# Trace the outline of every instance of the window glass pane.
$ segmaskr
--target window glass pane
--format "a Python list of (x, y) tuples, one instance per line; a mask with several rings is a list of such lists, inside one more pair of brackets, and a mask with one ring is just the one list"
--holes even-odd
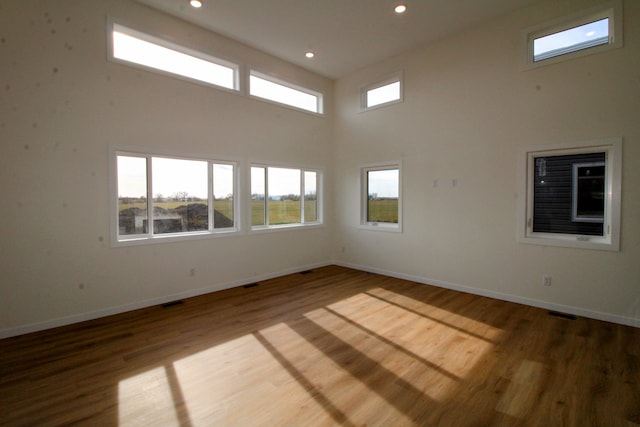
[(301, 208), (300, 197), (301, 171), (298, 169), (289, 169), (268, 167), (268, 211), (269, 225), (276, 225), (296, 223), (301, 223)]
[(398, 223), (399, 178), (399, 169), (389, 169), (387, 170), (371, 170), (367, 172), (367, 222)]
[(366, 96), (366, 107), (368, 108), (385, 103), (395, 101), (400, 99), (400, 82), (393, 82), (393, 83), (370, 90), (367, 91)]
[(148, 219), (147, 202), (147, 171), (146, 158), (140, 157), (117, 156), (117, 182), (118, 204), (118, 231), (119, 235), (124, 235), (141, 234), (145, 232), (144, 227)]
[(304, 222), (313, 222), (318, 220), (317, 207), (317, 173), (312, 171), (304, 171)]
[(251, 198), (252, 226), (256, 226), (265, 225), (265, 172), (265, 168), (261, 167), (251, 167)]
[(254, 75), (250, 75), (250, 94), (262, 98), (292, 106), (298, 108), (313, 112), (320, 113), (319, 106), (319, 97), (315, 95), (264, 79)]
[(226, 164), (213, 164), (213, 185), (214, 207), (214, 218), (213, 220), (215, 229), (222, 228), (230, 228), (234, 226), (234, 166)]
[(152, 158), (153, 215), (153, 234), (186, 232), (191, 231), (208, 230), (208, 162), (199, 161), (162, 158)]
[(235, 72), (233, 68), (202, 59), (146, 41), (128, 34), (126, 29), (114, 23), (113, 38), (113, 54), (115, 58), (131, 62), (164, 71), (231, 89), (235, 89)]
[(605, 196), (605, 166), (603, 162), (577, 164), (573, 164), (573, 206), (572, 215), (574, 221), (583, 222), (604, 222)]
[[(605, 159), (605, 152), (547, 156), (541, 156), (534, 159), (533, 215), (533, 232), (584, 235), (603, 236), (603, 222), (586, 221), (575, 216), (575, 196), (581, 197), (579, 192), (574, 191), (574, 166), (587, 163), (600, 163), (604, 165)], [(602, 196), (601, 209), (604, 214), (604, 176), (598, 196), (589, 195), (593, 197)], [(583, 186), (583, 200), (580, 204), (582, 209), (586, 209), (584, 198), (587, 192)], [(592, 206), (593, 200), (586, 205)], [(592, 173), (597, 173), (594, 169)]]
[(609, 43), (609, 18), (600, 20), (535, 39), (533, 43), (534, 57), (534, 61), (539, 61), (561, 55)]

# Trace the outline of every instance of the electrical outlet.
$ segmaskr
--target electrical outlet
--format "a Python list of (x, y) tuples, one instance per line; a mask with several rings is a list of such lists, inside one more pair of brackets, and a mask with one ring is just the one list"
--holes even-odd
[(543, 275), (543, 285), (546, 286), (551, 286), (552, 282), (551, 279), (552, 279), (550, 275)]

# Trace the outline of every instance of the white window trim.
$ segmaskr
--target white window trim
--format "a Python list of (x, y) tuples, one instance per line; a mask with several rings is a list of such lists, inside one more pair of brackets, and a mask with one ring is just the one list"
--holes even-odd
[[(402, 70), (400, 70), (386, 76), (381, 79), (365, 85), (360, 86), (360, 111), (363, 112), (385, 107), (404, 102), (404, 74)], [(367, 95), (369, 91), (397, 82), (399, 82), (400, 86), (400, 93), (398, 99), (368, 107), (367, 106)]]
[(578, 183), (579, 185), (578, 172), (579, 168), (583, 167), (602, 166), (606, 166), (606, 162), (589, 162), (585, 163), (574, 163), (572, 166), (572, 213), (572, 221), (576, 222), (580, 222), (603, 223), (605, 218), (591, 217), (583, 217), (579, 216), (577, 212), (578, 208)]
[[(159, 150), (149, 150), (141, 147), (125, 146), (111, 146), (109, 152), (109, 168), (110, 172), (109, 191), (110, 227), (111, 247), (131, 246), (213, 238), (240, 234), (242, 230), (240, 218), (240, 200), (242, 195), (240, 189), (240, 162), (236, 160), (213, 158), (206, 156), (178, 154), (171, 152)], [(160, 234), (156, 235), (144, 234), (119, 236), (119, 223), (117, 159), (119, 155), (144, 158), (160, 157), (173, 159), (203, 161), (208, 162), (208, 180), (211, 185), (213, 164), (228, 164), (234, 166), (234, 198), (233, 202), (234, 218), (234, 226), (229, 228), (211, 229), (207, 231), (196, 231), (181, 233)], [(147, 193), (150, 194), (152, 169), (148, 167), (147, 174)], [(209, 198), (213, 198), (213, 188), (209, 184)], [(209, 212), (209, 224), (212, 224), (211, 219), (212, 212)], [(148, 202), (152, 199), (148, 196)]]
[[(216, 57), (194, 49), (168, 41), (150, 34), (134, 29), (127, 25), (116, 21), (113, 17), (107, 17), (107, 24), (108, 60), (112, 62), (122, 64), (127, 66), (144, 70), (184, 81), (238, 94), (240, 90), (240, 64)], [(125, 60), (120, 59), (114, 56), (113, 33), (117, 26), (120, 32), (147, 42), (151, 43), (218, 65), (231, 68), (234, 74), (233, 88), (229, 88), (168, 71)]]
[[(613, 49), (623, 47), (623, 23), (622, 0), (611, 0), (592, 8), (559, 18), (525, 29), (522, 33), (523, 56), (522, 61), (522, 69), (526, 71), (540, 67), (594, 54)], [(535, 39), (556, 33), (592, 22), (600, 20), (609, 17), (609, 43), (537, 61), (534, 61), (533, 44)]]
[[(597, 250), (620, 251), (620, 218), (622, 162), (622, 138), (605, 139), (578, 143), (537, 146), (525, 148), (520, 152), (519, 171), (519, 181), (520, 194), (518, 198), (518, 239), (521, 243)], [(605, 192), (608, 196), (605, 201), (604, 236), (586, 236), (574, 234), (541, 233), (532, 231), (533, 209), (533, 188), (534, 156), (589, 153), (592, 152), (605, 152), (607, 157), (606, 163)]]
[[(360, 170), (360, 221), (359, 228), (366, 230), (376, 231), (393, 232), (401, 233), (403, 229), (402, 226), (403, 211), (402, 207), (403, 203), (403, 182), (402, 161), (391, 161), (387, 162), (373, 163), (361, 165)], [(398, 169), (398, 223), (373, 222), (367, 221), (367, 204), (368, 200), (367, 171), (388, 170), (390, 169)]]
[[(323, 195), (324, 177), (324, 170), (316, 166), (307, 167), (296, 164), (258, 161), (250, 162), (247, 168), (246, 178), (248, 199), (249, 202), (246, 208), (246, 216), (248, 219), (248, 228), (250, 233), (254, 234), (265, 233), (304, 228), (304, 229), (324, 227), (324, 199)], [(300, 182), (301, 194), (301, 222), (297, 223), (270, 225), (268, 223), (268, 207), (266, 203), (268, 199), (268, 185), (267, 168), (272, 168), (295, 169), (301, 172)], [(251, 176), (251, 169), (254, 167), (265, 169), (265, 225), (252, 225)], [(304, 217), (304, 172), (316, 172), (316, 203), (317, 221), (305, 222)]]
[[(246, 95), (250, 98), (299, 111), (319, 116), (324, 116), (324, 97), (323, 93), (295, 84), (256, 70), (257, 69), (250, 68), (246, 77), (247, 86)], [(305, 93), (312, 96), (316, 97), (316, 111), (309, 110), (275, 100), (251, 94), (250, 77), (253, 76), (270, 82), (279, 85)]]

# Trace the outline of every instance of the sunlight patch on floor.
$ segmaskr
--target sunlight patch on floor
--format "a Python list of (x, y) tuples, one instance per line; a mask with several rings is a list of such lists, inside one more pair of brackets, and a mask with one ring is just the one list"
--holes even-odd
[[(291, 326), (281, 324), (259, 332), (268, 343), (274, 356), (291, 375), (291, 379), (296, 380), (307, 391), (307, 401), (310, 396), (324, 412), (323, 418), (328, 414), (334, 421), (328, 425), (340, 424), (345, 425), (363, 425), (371, 422), (370, 414), (378, 412), (383, 406), (385, 415), (397, 425), (411, 425), (410, 421), (404, 413), (393, 406), (360, 378), (353, 375), (353, 370), (341, 362), (330, 357), (323, 351), (335, 344), (333, 338), (325, 334), (305, 333), (299, 332), (307, 330), (303, 323), (299, 326), (296, 322)], [(302, 419), (307, 420), (310, 425), (318, 425), (322, 419), (316, 412), (307, 410), (291, 418), (292, 422)], [(383, 420), (375, 420), (382, 425)], [(358, 360), (354, 359), (352, 363), (357, 364)], [(304, 403), (305, 408), (310, 403)], [(348, 419), (345, 414), (349, 414)]]
[(262, 402), (265, 396), (276, 397), (277, 389), (269, 379), (282, 375), (278, 365), (271, 358), (259, 342), (251, 335), (244, 335), (174, 362), (173, 364), (186, 406), (194, 426), (216, 424), (237, 424), (239, 414), (250, 414), (255, 410), (254, 421), (258, 421), (261, 414), (252, 407), (252, 402)]
[(521, 419), (525, 418), (538, 399), (540, 391), (545, 386), (544, 382), (547, 377), (548, 372), (548, 368), (542, 363), (530, 360), (523, 360), (512, 379), (510, 380), (506, 391), (496, 406), (496, 411)]
[(158, 425), (160, 419), (165, 426), (180, 426), (175, 409), (171, 387), (164, 367), (159, 367), (120, 381), (118, 388), (118, 404), (119, 426), (129, 426)]
[(458, 330), (462, 333), (470, 335), (493, 343), (503, 332), (500, 328), (496, 328), (483, 322), (468, 316), (444, 309), (440, 306), (435, 306), (391, 290), (379, 288), (374, 288), (365, 293), (384, 302), (400, 307), (451, 328)]

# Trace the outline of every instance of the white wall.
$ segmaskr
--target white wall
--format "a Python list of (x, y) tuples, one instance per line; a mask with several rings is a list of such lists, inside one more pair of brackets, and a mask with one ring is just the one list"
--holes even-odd
[[(0, 225), (0, 338), (234, 285), (326, 263), (330, 261), (495, 296), (638, 325), (640, 321), (640, 172), (636, 166), (640, 155), (640, 3), (625, 0), (625, 47), (614, 51), (525, 72), (520, 71), (521, 29), (595, 3), (591, 0), (556, 0), (493, 20), (465, 32), (367, 68), (334, 83), (317, 76), (229, 40), (127, 0), (0, 1)], [(312, 229), (113, 249), (109, 240), (109, 147), (117, 143), (239, 160), (244, 167), (253, 159), (324, 167), (327, 189), (326, 228)], [(516, 242), (517, 166), (519, 149), (524, 146), (588, 140), (612, 136), (624, 136), (621, 252), (616, 253), (526, 245)], [(106, 17), (212, 54), (277, 73), (282, 78), (325, 92), (327, 117), (322, 118), (106, 61)], [(404, 233), (385, 233), (359, 230), (359, 165), (397, 159), (404, 161)], [(364, 113), (358, 113), (358, 86), (402, 68), (406, 86), (404, 103)], [(551, 274), (554, 286), (542, 287), (542, 274)]]
[[(26, 1), (0, 0), (0, 195), (0, 337), (62, 324), (251, 281), (328, 263), (331, 235), (328, 227), (153, 245), (113, 248), (109, 239), (109, 147), (115, 144), (136, 145), (156, 150), (201, 154), (208, 157), (239, 160), (244, 174), (251, 159), (325, 168), (327, 185), (331, 179), (332, 82), (234, 42), (128, 0)], [(106, 16), (135, 28), (211, 54), (276, 73), (279, 77), (326, 93), (326, 117), (320, 117), (107, 61)]]
[[(640, 92), (640, 1), (624, 1), (624, 48), (523, 72), (521, 68), (522, 30), (595, 4), (592, 0), (555, 0), (495, 19), (459, 34), (361, 70), (336, 82), (335, 159), (336, 240), (333, 249), (337, 263), (474, 292), (624, 323), (640, 325)], [(517, 184), (519, 150), (525, 146), (583, 141), (623, 136), (622, 223), (620, 253), (518, 244), (516, 235), (517, 199), (523, 195)], [(401, 159), (404, 165), (404, 232), (400, 234), (359, 230), (359, 167), (363, 163)], [(359, 114), (359, 87), (400, 69), (404, 71), (405, 90), (403, 103)], [(542, 274), (552, 275), (552, 287), (542, 287)]]

